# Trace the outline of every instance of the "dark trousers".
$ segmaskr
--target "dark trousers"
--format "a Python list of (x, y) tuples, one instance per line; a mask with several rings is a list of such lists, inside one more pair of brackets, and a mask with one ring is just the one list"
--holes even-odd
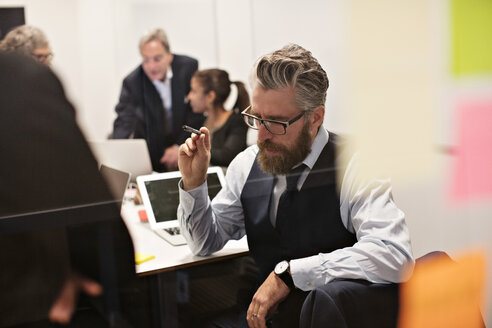
[[(267, 326), (269, 328), (295, 328), (299, 327), (299, 319), (302, 305), (309, 292), (304, 292), (298, 289), (294, 289), (289, 295), (278, 307), (277, 312), (266, 320)], [(248, 328), (246, 317), (247, 311), (249, 304), (237, 308), (216, 318), (206, 325), (207, 328)]]
[(316, 289), (311, 292), (306, 299), (303, 305), (300, 317), (300, 327), (305, 328), (312, 327), (349, 328), (378, 327), (376, 328), (396, 327), (397, 323), (398, 307), (398, 284), (375, 284), (361, 280), (337, 280)]
[[(278, 312), (267, 321), (267, 327), (276, 328), (280, 327), (285, 328), (317, 328), (321, 327), (340, 328), (370, 328), (375, 327), (379, 328), (396, 327), (398, 310), (398, 284), (375, 284), (361, 280), (337, 280), (309, 292), (304, 292), (297, 289), (291, 292), (287, 299), (279, 305)], [(248, 327), (246, 319), (246, 307), (222, 316), (206, 326), (208, 327), (223, 328)]]

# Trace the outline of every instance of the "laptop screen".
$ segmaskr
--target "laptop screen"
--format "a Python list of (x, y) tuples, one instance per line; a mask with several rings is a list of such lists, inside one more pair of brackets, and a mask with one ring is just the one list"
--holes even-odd
[(107, 166), (102, 164), (99, 169), (102, 176), (105, 180), (107, 184), (114, 199), (120, 203), (122, 202), (128, 183), (130, 179), (130, 173), (118, 170)]
[[(137, 183), (147, 215), (149, 223), (152, 229), (160, 229), (178, 226), (177, 211), (179, 204), (179, 189), (178, 184), (181, 178), (181, 173), (178, 171), (169, 172), (146, 175), (137, 177)], [(217, 195), (225, 183), (225, 179), (223, 169), (217, 166), (207, 168), (207, 179), (208, 193), (211, 200)]]
[(149, 153), (147, 147), (146, 141), (142, 139), (112, 139), (108, 140), (88, 141), (89, 145), (99, 164), (103, 164), (119, 170), (131, 173), (131, 177), (132, 181), (135, 181), (137, 176), (149, 174), (152, 172), (152, 166)]
[[(157, 223), (173, 220), (176, 220), (176, 215), (179, 202), (179, 195), (178, 184), (181, 178), (180, 177), (145, 181), (145, 186), (155, 219)], [(209, 173), (207, 177), (208, 193), (212, 200), (222, 187), (217, 173)]]

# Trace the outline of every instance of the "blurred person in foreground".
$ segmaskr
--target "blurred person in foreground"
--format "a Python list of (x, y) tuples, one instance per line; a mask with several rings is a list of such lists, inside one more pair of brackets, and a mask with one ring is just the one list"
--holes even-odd
[(212, 327), (316, 327), (320, 318), (329, 327), (395, 327), (398, 306), (398, 282), (405, 281), (414, 264), (409, 233), (403, 212), (393, 203), (390, 179), (361, 179), (356, 168), (359, 164), (357, 154), (353, 155), (347, 166), (342, 165), (340, 152), (348, 151), (343, 139), (323, 127), (328, 79), (326, 73), (309, 51), (297, 45), (290, 45), (258, 59), (252, 71), (252, 105), (242, 111), (246, 124), (258, 131), (258, 142), (239, 154), (228, 167), (225, 186), (211, 202), (207, 196), (206, 173), (210, 157), (210, 131), (202, 126), (200, 136), (193, 134), (179, 149), (179, 167), (182, 175), (178, 213), (181, 230), (194, 254), (207, 255), (221, 249), (227, 241), (247, 236), (250, 255), (256, 261), (260, 274), (256, 292), (246, 307), (224, 315), (211, 323)]
[[(0, 327), (53, 327), (52, 323), (70, 324), (69, 327), (108, 327), (109, 323), (97, 310), (89, 311), (86, 305), (101, 302), (106, 296), (101, 279), (101, 267), (108, 265), (107, 269), (116, 271), (118, 280), (105, 283), (116, 283), (118, 288), (136, 280), (132, 241), (119, 214), (119, 209), (99, 171), (97, 164), (75, 120), (75, 110), (66, 98), (61, 83), (51, 70), (26, 57), (13, 53), (0, 52), (0, 109), (2, 118), (0, 122), (0, 152), (2, 156), (0, 167), (0, 179), (2, 187), (0, 191), (0, 261), (3, 265), (0, 271)], [(109, 253), (111, 245), (114, 250), (114, 263), (101, 263), (101, 244)], [(93, 216), (79, 219), (74, 223), (71, 214), (82, 208), (92, 209)], [(37, 219), (46, 218), (48, 222), (26, 222), (21, 220), (25, 215)], [(20, 224), (15, 220), (20, 220), (24, 225), (21, 231), (11, 231), (11, 226)], [(101, 204), (105, 204), (103, 214), (98, 211)], [(121, 309), (126, 312), (124, 302), (120, 299)], [(104, 235), (99, 229), (104, 225)]]
[(205, 117), (201, 114), (194, 114), (186, 100), (186, 96), (190, 90), (190, 81), (193, 74), (198, 68), (198, 61), (190, 57), (172, 53), (166, 33), (161, 29), (155, 29), (148, 32), (141, 37), (139, 44), (139, 49), (143, 62), (124, 79), (118, 104), (115, 109), (118, 117), (114, 121), (113, 135), (114, 139), (137, 138), (142, 138), (146, 140), (154, 170), (159, 172), (177, 170), (178, 145), (185, 141), (189, 134), (181, 129), (184, 124), (197, 128), (203, 123)]

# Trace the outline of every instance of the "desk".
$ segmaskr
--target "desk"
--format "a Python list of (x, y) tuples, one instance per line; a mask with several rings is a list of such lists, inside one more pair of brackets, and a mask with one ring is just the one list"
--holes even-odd
[(153, 254), (155, 258), (136, 266), (136, 271), (139, 276), (151, 276), (151, 283), (154, 294), (153, 297), (155, 323), (157, 327), (178, 327), (177, 316), (176, 291), (179, 284), (179, 277), (177, 270), (194, 266), (237, 258), (248, 254), (248, 247), (246, 237), (238, 241), (230, 240), (223, 249), (209, 256), (204, 257), (198, 256), (194, 256), (187, 245), (175, 246), (171, 245), (152, 231), (148, 223), (143, 223), (139, 221), (138, 211), (144, 209), (143, 205), (136, 205), (132, 202), (124, 202), (121, 213), (122, 217), (126, 224), (133, 241), (135, 252), (149, 254)]

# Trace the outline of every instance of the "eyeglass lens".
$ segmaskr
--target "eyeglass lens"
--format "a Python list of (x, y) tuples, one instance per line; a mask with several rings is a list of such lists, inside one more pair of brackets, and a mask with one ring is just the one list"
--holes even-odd
[[(285, 127), (284, 125), (280, 123), (267, 121), (263, 121), (263, 123), (268, 131), (273, 134), (285, 134)], [(246, 116), (245, 114), (244, 118), (247, 125), (254, 129), (259, 129), (261, 124), (261, 123), (260, 119), (250, 116)]]

